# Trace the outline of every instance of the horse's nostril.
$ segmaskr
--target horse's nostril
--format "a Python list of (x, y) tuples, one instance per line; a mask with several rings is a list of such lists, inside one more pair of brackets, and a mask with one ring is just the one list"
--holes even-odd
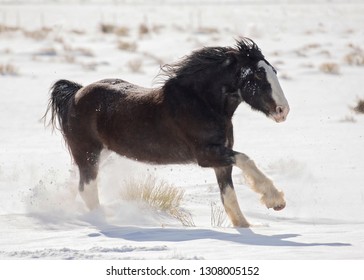
[(278, 114), (282, 114), (283, 112), (283, 107), (281, 106), (277, 106), (276, 111)]

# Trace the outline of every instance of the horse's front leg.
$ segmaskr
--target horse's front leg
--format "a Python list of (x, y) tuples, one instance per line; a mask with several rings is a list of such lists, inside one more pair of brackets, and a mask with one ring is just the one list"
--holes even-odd
[(262, 195), (261, 200), (268, 208), (272, 208), (277, 211), (277, 210), (281, 210), (285, 207), (286, 203), (284, 199), (284, 195), (282, 191), (277, 190), (272, 181), (268, 178), (258, 169), (253, 161), (246, 155), (242, 153), (235, 152), (235, 166), (239, 167), (243, 172), (251, 188), (256, 192)]
[(232, 165), (227, 167), (222, 167), (214, 168), (220, 190), (221, 198), (224, 208), (232, 223), (236, 227), (249, 227), (249, 224), (242, 213), (239, 206), (235, 192), (231, 176), (232, 170)]

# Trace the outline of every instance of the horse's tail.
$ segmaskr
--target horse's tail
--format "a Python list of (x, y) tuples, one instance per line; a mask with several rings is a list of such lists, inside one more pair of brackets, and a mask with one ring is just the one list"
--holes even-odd
[[(49, 111), (51, 114), (51, 118), (48, 124), (53, 126), (53, 130), (56, 127), (64, 133), (65, 129), (65, 125), (67, 121), (67, 117), (70, 104), (70, 102), (74, 97), (78, 90), (82, 88), (82, 85), (68, 80), (59, 80), (52, 85), (50, 92), (51, 96), (49, 102), (45, 115), (43, 116), (44, 122)], [(57, 127), (56, 122), (57, 118), (58, 120), (59, 127)]]

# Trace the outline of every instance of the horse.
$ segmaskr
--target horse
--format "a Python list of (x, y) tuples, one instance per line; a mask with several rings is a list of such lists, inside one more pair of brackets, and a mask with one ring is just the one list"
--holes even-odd
[(254, 162), (246, 154), (233, 150), (234, 139), (232, 119), (235, 111), (241, 102), (245, 102), (253, 109), (261, 112), (276, 122), (282, 122), (286, 120), (290, 108), (277, 78), (277, 71), (265, 58), (257, 44), (249, 38), (242, 38), (232, 47), (203, 47), (182, 58), (177, 63), (161, 66), (162, 84), (156, 88), (145, 88), (120, 79), (105, 79), (83, 86), (72, 81), (62, 79), (55, 82), (50, 90), (50, 99), (44, 118), (51, 112), (50, 124), (61, 130), (70, 152), (79, 170), (79, 192), (87, 207), (91, 210), (99, 207), (97, 180), (101, 151), (106, 149), (133, 160), (155, 164), (197, 164), (202, 167), (214, 169), (223, 206), (234, 227), (249, 227), (250, 225), (240, 209), (232, 179), (232, 170), (234, 166), (241, 169), (252, 189), (261, 195), (261, 201), (266, 207), (281, 211), (286, 205), (283, 192), (277, 189), (271, 180), (258, 169)]

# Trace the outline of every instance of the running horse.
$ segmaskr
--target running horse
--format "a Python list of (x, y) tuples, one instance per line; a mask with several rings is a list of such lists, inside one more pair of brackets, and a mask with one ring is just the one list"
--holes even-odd
[[(246, 154), (233, 150), (234, 143), (232, 117), (240, 102), (247, 102), (253, 109), (263, 113), (277, 122), (284, 122), (290, 109), (277, 78), (275, 69), (265, 58), (258, 46), (251, 39), (241, 38), (234, 47), (204, 47), (183, 58), (177, 63), (163, 66), (164, 82), (159, 88), (145, 88), (120, 79), (106, 79), (84, 86), (68, 80), (58, 80), (50, 89), (51, 96), (45, 116), (50, 112), (51, 116), (50, 123), (61, 130), (73, 158), (79, 169), (79, 193), (89, 209), (94, 209), (100, 206), (97, 187), (97, 178), (101, 151), (106, 149), (128, 158), (153, 164), (182, 164), (195, 163), (202, 167), (214, 169), (220, 190), (222, 203), (234, 227), (249, 227), (249, 224), (240, 209), (234, 188), (231, 174), (234, 166), (241, 169), (252, 189), (261, 195), (261, 200), (266, 207), (281, 211), (286, 205), (283, 192), (277, 190), (272, 181), (263, 174)], [(55, 124), (58, 119), (59, 127)]]

